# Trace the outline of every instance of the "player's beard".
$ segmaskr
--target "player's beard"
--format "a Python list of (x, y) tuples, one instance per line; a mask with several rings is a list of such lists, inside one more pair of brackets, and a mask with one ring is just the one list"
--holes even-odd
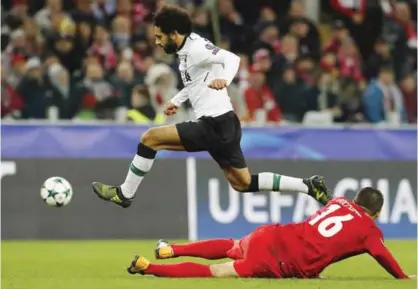
[(173, 54), (177, 52), (177, 46), (174, 40), (173, 40), (169, 38), (166, 45), (163, 46), (164, 51), (168, 54)]

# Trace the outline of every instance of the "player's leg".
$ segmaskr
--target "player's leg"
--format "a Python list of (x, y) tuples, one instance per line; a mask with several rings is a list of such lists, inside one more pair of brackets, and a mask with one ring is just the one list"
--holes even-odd
[(158, 264), (152, 263), (145, 258), (140, 256), (136, 256), (128, 268), (128, 273), (132, 274), (153, 275), (159, 277), (193, 278), (225, 277), (239, 277), (234, 267), (233, 262), (211, 265), (207, 265), (191, 262), (186, 262), (171, 264)]
[(328, 191), (322, 177), (316, 176), (306, 179), (292, 177), (274, 173), (267, 172), (251, 175), (246, 163), (240, 144), (242, 134), (240, 121), (235, 114), (227, 114), (223, 120), (219, 120), (215, 135), (216, 146), (211, 146), (208, 150), (211, 155), (223, 170), (226, 177), (234, 189), (240, 192), (277, 191), (302, 192), (310, 195), (323, 204), (325, 204), (331, 199), (331, 195)]
[(280, 267), (280, 258), (277, 254), (277, 233), (278, 225), (265, 225), (259, 227), (241, 240), (239, 246), (242, 253), (242, 258), (233, 262), (234, 268), (239, 277), (255, 277), (270, 278), (274, 277), (278, 278), (283, 277)]
[(141, 137), (141, 141), (138, 145), (136, 155), (131, 163), (125, 180), (123, 184), (119, 186), (114, 186), (108, 185), (98, 182), (93, 182), (93, 190), (102, 199), (113, 202), (123, 207), (129, 207), (141, 182), (145, 176), (151, 169), (157, 152), (161, 150), (184, 151), (201, 151), (205, 149), (202, 145), (204, 142), (204, 130), (199, 122), (185, 122), (175, 125), (170, 125), (151, 128), (144, 133)]
[(230, 239), (213, 239), (209, 240), (205, 240), (187, 243), (185, 244), (173, 244), (171, 245), (167, 242), (163, 240), (157, 241), (157, 246), (155, 250), (155, 257), (158, 259), (166, 259), (185, 256), (191, 257), (195, 257), (213, 260), (226, 258), (228, 257), (228, 253), (234, 246), (234, 240)]
[(298, 178), (270, 172), (264, 172), (256, 174), (251, 174), (246, 164), (241, 148), (238, 147), (230, 152), (227, 158), (219, 157), (215, 155), (214, 157), (220, 165), (232, 187), (237, 191), (242, 192), (277, 191), (298, 192), (306, 193), (313, 197), (321, 203), (325, 204), (331, 199), (331, 195), (326, 187), (323, 177), (317, 176), (313, 176), (309, 178)]

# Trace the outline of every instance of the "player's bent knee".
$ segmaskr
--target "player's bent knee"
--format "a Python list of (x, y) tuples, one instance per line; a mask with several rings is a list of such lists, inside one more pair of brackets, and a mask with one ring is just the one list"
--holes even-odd
[(248, 191), (250, 184), (250, 180), (244, 180), (237, 182), (239, 181), (231, 182), (231, 184), (232, 188), (238, 192), (248, 192)]
[(154, 129), (156, 128), (150, 128), (142, 134), (141, 139), (141, 143), (142, 143), (148, 147), (154, 149), (158, 144), (158, 139), (159, 141), (157, 130)]

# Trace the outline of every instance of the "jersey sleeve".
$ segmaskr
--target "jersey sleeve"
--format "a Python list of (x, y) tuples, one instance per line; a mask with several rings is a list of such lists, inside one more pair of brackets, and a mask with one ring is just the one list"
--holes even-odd
[(187, 87), (185, 87), (173, 97), (170, 102), (176, 106), (178, 107), (182, 106), (180, 105), (187, 100), (189, 96), (189, 88)]
[(194, 65), (219, 64), (223, 66), (223, 75), (216, 77), (221, 78), (226, 80), (228, 85), (232, 82), (238, 70), (240, 62), (240, 57), (229, 51), (215, 47), (212, 43), (208, 42), (205, 44), (196, 44), (192, 54), (191, 55)]
[(394, 277), (400, 279), (404, 279), (409, 277), (403, 272), (398, 263), (384, 244), (383, 237), (379, 230), (375, 229), (372, 233), (369, 234), (365, 241), (365, 247), (368, 253), (388, 272)]

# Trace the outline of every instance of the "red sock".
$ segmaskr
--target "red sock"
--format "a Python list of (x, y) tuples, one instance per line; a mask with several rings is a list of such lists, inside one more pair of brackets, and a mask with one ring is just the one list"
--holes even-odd
[(143, 272), (146, 274), (152, 275), (160, 277), (181, 277), (185, 278), (190, 277), (190, 278), (197, 277), (212, 277), (211, 271), (208, 265), (206, 265), (190, 262), (184, 262), (182, 263), (160, 265), (162, 264), (150, 264), (149, 267)]
[(183, 256), (198, 257), (208, 259), (220, 259), (227, 258), (227, 253), (234, 245), (234, 241), (231, 239), (212, 239), (214, 240), (209, 240), (194, 242), (186, 244), (180, 245), (172, 245), (173, 253), (174, 251), (174, 256), (178, 257)]

